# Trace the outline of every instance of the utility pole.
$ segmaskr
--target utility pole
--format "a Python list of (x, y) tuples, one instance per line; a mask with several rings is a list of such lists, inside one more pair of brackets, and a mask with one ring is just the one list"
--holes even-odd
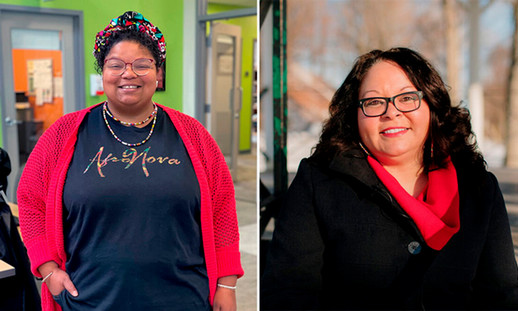
[(459, 22), (458, 17), (459, 8), (456, 4), (456, 0), (443, 0), (443, 9), (446, 20), (446, 38), (447, 42), (446, 46), (447, 52), (446, 60), (447, 66), (447, 82), (451, 89), (449, 93), (452, 101), (452, 105), (457, 106), (459, 105), (461, 96), (460, 93), (461, 89), (460, 76), (460, 52), (461, 48), (460, 45), (461, 41), (459, 37)]
[(274, 117), (274, 195), (282, 195), (288, 188), (287, 181), (288, 177), (287, 170), (287, 66), (286, 43), (286, 24), (287, 0), (279, 0), (273, 2), (273, 58), (272, 62), (273, 68), (273, 95)]
[(512, 50), (512, 58), (508, 90), (508, 100), (506, 112), (507, 116), (506, 145), (507, 149), (506, 160), (506, 166), (513, 168), (518, 168), (518, 125), (516, 121), (518, 117), (518, 1), (512, 1), (513, 6), (514, 28)]

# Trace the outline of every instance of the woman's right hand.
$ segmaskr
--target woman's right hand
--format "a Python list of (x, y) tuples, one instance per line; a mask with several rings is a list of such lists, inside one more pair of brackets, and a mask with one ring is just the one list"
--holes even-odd
[(74, 297), (78, 295), (78, 293), (67, 272), (59, 268), (58, 264), (53, 261), (44, 264), (39, 267), (38, 270), (43, 277), (47, 276), (52, 273), (45, 281), (46, 284), (50, 292), (53, 296), (59, 295), (63, 290), (67, 290)]

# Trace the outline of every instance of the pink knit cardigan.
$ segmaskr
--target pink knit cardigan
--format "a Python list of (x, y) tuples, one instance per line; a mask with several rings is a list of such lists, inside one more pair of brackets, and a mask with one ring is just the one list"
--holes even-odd
[[(42, 135), (30, 156), (20, 180), (17, 193), (21, 230), (31, 263), (31, 270), (37, 276), (41, 277), (37, 269), (41, 265), (49, 261), (56, 261), (61, 269), (65, 270), (66, 257), (64, 246), (62, 211), (62, 201), (63, 189), (67, 171), (73, 155), (79, 127), (85, 116), (93, 107), (64, 115), (57, 121)], [(166, 112), (181, 136), (191, 160), (198, 180), (201, 194), (201, 230), (210, 291), (210, 301), (212, 305), (218, 278), (223, 276), (236, 275), (240, 277), (244, 274), (240, 263), (239, 238), (235, 204), (233, 183), (223, 156), (214, 140), (202, 125), (194, 119), (171, 108), (161, 106)], [(62, 310), (55, 301), (44, 283), (42, 289), (42, 310)]]

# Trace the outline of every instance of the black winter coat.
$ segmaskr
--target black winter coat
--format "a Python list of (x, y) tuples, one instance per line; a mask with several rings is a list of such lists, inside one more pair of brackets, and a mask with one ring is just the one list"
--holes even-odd
[(475, 174), (460, 163), (453, 163), (457, 170), (460, 201), (460, 229), (441, 251), (435, 251), (426, 245), (415, 224), (391, 196), (369, 165), (364, 154), (356, 150), (336, 157), (329, 165), (322, 165), (311, 159), (303, 159), (275, 225), (275, 230), (261, 284), (261, 310), (293, 310), (326, 309), (340, 310), (363, 309), (485, 309), (518, 309), (518, 273), (506, 209), (496, 178), (489, 172)]

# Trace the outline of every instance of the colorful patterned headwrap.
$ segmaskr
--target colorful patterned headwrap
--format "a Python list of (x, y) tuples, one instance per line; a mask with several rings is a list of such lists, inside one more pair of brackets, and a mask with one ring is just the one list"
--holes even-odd
[(104, 30), (99, 32), (96, 37), (93, 53), (96, 57), (109, 43), (110, 37), (113, 33), (124, 30), (131, 30), (145, 33), (157, 44), (160, 55), (160, 64), (156, 64), (159, 66), (165, 61), (166, 55), (166, 44), (162, 32), (147, 19), (143, 17), (140, 13), (132, 11), (127, 11), (119, 17), (112, 19), (108, 26)]

